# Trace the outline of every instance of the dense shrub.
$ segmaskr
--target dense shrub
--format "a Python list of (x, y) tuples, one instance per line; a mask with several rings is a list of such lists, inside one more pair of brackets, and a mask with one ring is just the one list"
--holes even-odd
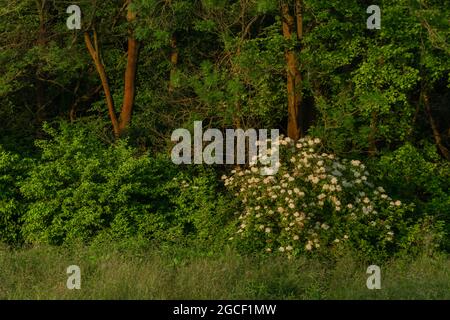
[(240, 246), (251, 250), (280, 251), (290, 255), (308, 252), (322, 252), (328, 249), (337, 250), (346, 246), (356, 249), (369, 256), (383, 256), (397, 251), (417, 241), (422, 232), (430, 230), (431, 226), (424, 230), (429, 221), (412, 220), (414, 206), (391, 198), (382, 187), (373, 184), (364, 164), (357, 160), (340, 159), (334, 155), (320, 152), (320, 140), (311, 138), (302, 139), (295, 143), (287, 137), (278, 141), (280, 145), (280, 166), (277, 174), (273, 176), (260, 176), (256, 165), (247, 170), (241, 169), (233, 171), (231, 177), (223, 176), (225, 183), (242, 202), (243, 206), (234, 240), (238, 242)]
[(105, 145), (85, 128), (62, 124), (60, 130), (55, 130), (46, 125), (46, 131), (53, 138), (37, 142), (42, 151), (42, 157), (30, 171), (29, 176), (20, 187), (29, 204), (24, 217), (23, 234), (27, 242), (58, 244), (77, 241), (87, 242), (136, 237), (147, 239), (178, 241), (188, 238), (200, 238), (207, 241), (210, 227), (218, 232), (224, 218), (226, 206), (221, 197), (216, 197), (217, 180), (212, 171), (193, 169), (187, 171), (172, 164), (168, 158), (161, 156), (139, 155), (122, 140), (115, 145)]
[[(177, 222), (177, 234), (188, 234), (192, 236), (194, 240), (205, 241), (210, 244), (214, 242), (220, 246), (225, 243), (230, 221), (233, 216), (234, 209), (236, 205), (236, 201), (226, 193), (219, 189), (219, 180), (214, 170), (200, 167), (200, 170), (194, 168), (186, 172), (181, 172), (174, 178), (172, 182), (166, 184), (167, 193), (171, 195), (170, 199), (173, 206), (171, 212)], [(184, 227), (184, 232), (180, 229), (180, 225)]]
[[(371, 257), (389, 256), (405, 249), (433, 248), (440, 242), (442, 225), (449, 207), (448, 188), (448, 167), (432, 162), (428, 156), (408, 144), (393, 153), (385, 155), (373, 168), (378, 177), (371, 177), (365, 165), (357, 160), (346, 160), (324, 152), (319, 139), (305, 138), (295, 143), (288, 138), (280, 139), (280, 168), (275, 176), (260, 176), (257, 166), (233, 170), (231, 176), (223, 176), (227, 190), (221, 185), (216, 168), (205, 166), (175, 166), (166, 155), (141, 153), (122, 140), (113, 145), (104, 142), (87, 126), (61, 123), (58, 129), (45, 126), (49, 139), (36, 142), (41, 151), (40, 155), (32, 161), (0, 149), (0, 241), (8, 243), (37, 243), (58, 244), (79, 242), (90, 243), (145, 241), (200, 244), (213, 250), (232, 241), (243, 251), (282, 252), (288, 256), (309, 253), (340, 252), (349, 247)], [(379, 185), (386, 186), (387, 192)]]
[(0, 146), (0, 242), (11, 244), (20, 242), (21, 240), (20, 234), (21, 222), (21, 216), (24, 209), (24, 205), (19, 190), (18, 184), (22, 178), (26, 168), (26, 161), (21, 161), (19, 156), (6, 151)]
[[(385, 184), (390, 192), (407, 201), (412, 202), (416, 205), (416, 213), (421, 216), (426, 214), (435, 217), (439, 220), (446, 222), (446, 232), (450, 235), (450, 168), (447, 161), (441, 159), (433, 145), (425, 144), (421, 150), (419, 150), (411, 144), (407, 143), (393, 152), (386, 154), (378, 161), (374, 167), (375, 172), (380, 181)], [(450, 238), (447, 236), (445, 247), (450, 248)]]
[(442, 162), (434, 147), (429, 145), (422, 151), (420, 151), (412, 145), (408, 143), (391, 153), (382, 156), (376, 167), (378, 176), (388, 185), (389, 189), (400, 197), (414, 201), (420, 210), (427, 213), (436, 214), (450, 212), (450, 168), (447, 162)]

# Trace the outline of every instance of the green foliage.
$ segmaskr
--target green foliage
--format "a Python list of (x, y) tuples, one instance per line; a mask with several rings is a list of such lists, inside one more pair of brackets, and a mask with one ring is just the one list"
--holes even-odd
[[(448, 84), (449, 65), (448, 52), (448, 19), (444, 26), (442, 18), (448, 15), (448, 7), (442, 0), (431, 3), (404, 1), (382, 1), (382, 28), (377, 31), (368, 31), (365, 26), (367, 16), (364, 9), (355, 1), (341, 1), (332, 3), (335, 11), (329, 10), (331, 3), (319, 3), (312, 1), (305, 1), (307, 7), (306, 20), (318, 25), (304, 35), (304, 48), (300, 55), (304, 71), (308, 76), (306, 80), (306, 89), (311, 90), (319, 116), (310, 133), (323, 139), (333, 151), (358, 153), (370, 149), (372, 153), (381, 150), (396, 148), (399, 143), (406, 143), (414, 131), (419, 141), (430, 135), (417, 125), (425, 119), (418, 98), (426, 88), (430, 88), (441, 82)], [(446, 99), (445, 90), (432, 92), (439, 99)], [(435, 109), (444, 116), (445, 108)], [(448, 122), (442, 125), (444, 131), (448, 126)]]
[(174, 206), (172, 211), (173, 219), (178, 223), (173, 231), (176, 236), (190, 235), (192, 239), (204, 243), (215, 243), (222, 247), (225, 242), (225, 238), (228, 233), (226, 228), (229, 223), (231, 216), (231, 211), (235, 205), (234, 200), (221, 190), (219, 189), (218, 180), (214, 171), (210, 169), (200, 169), (199, 173), (187, 172), (181, 172), (169, 183), (165, 186), (165, 190), (169, 196)]
[[(76, 242), (104, 241), (106, 239), (121, 239), (133, 237), (163, 241), (181, 241), (186, 237), (202, 240), (212, 240), (210, 235), (219, 233), (221, 227), (225, 222), (226, 207), (223, 197), (216, 197), (217, 184), (214, 179), (211, 171), (201, 171), (197, 174), (188, 175), (181, 171), (166, 158), (161, 156), (151, 157), (147, 154), (139, 155), (122, 140), (115, 145), (105, 145), (83, 127), (72, 126), (62, 123), (60, 129), (56, 130), (46, 126), (45, 130), (53, 138), (37, 142), (42, 151), (42, 157), (29, 172), (29, 176), (21, 185), (21, 191), (29, 204), (24, 217), (23, 235), (27, 242), (56, 244)], [(180, 182), (189, 180), (190, 190)]]
[[(191, 127), (193, 120), (201, 120), (211, 128), (285, 128), (287, 115), (286, 48), (297, 54), (301, 78), (302, 107), (305, 113), (301, 120), (311, 135), (322, 138), (325, 153), (364, 160), (369, 153), (377, 184), (384, 186), (390, 195), (415, 206), (412, 212), (409, 205), (391, 206), (375, 197), (379, 219), (370, 220), (359, 212), (356, 220), (347, 219), (349, 209), (341, 216), (329, 202), (323, 209), (312, 208), (311, 230), (318, 221), (321, 248), (334, 246), (335, 239), (371, 254), (398, 252), (403, 247), (434, 246), (439, 240), (441, 226), (450, 235), (449, 166), (434, 149), (440, 142), (441, 151), (450, 148), (449, 108), (450, 90), (449, 7), (446, 1), (379, 0), (382, 17), (381, 30), (366, 30), (367, 3), (353, 0), (318, 1), (303, 0), (303, 38), (286, 40), (283, 34), (280, 1), (272, 0), (133, 0), (131, 7), (138, 17), (131, 23), (127, 22), (123, 0), (79, 1), (83, 16), (82, 31), (68, 31), (65, 25), (67, 3), (59, 1), (5, 0), (0, 8), (0, 119), (0, 143), (11, 153), (0, 148), (0, 241), (42, 243), (104, 242), (121, 239), (127, 242), (152, 240), (176, 242), (189, 241), (224, 245), (236, 199), (223, 189), (215, 176), (224, 168), (175, 167), (164, 154), (171, 146), (170, 135), (175, 128)], [(97, 31), (99, 51), (118, 113), (123, 96), (128, 34), (133, 31), (140, 44), (132, 123), (125, 141), (117, 141), (113, 146), (108, 112), (99, 78), (83, 38), (85, 30), (93, 37), (93, 29)], [(374, 188), (361, 183), (334, 200), (349, 204), (363, 192), (371, 199)], [(300, 196), (297, 204), (306, 205), (319, 195), (307, 180), (296, 177), (295, 184), (309, 199), (305, 204)], [(250, 250), (266, 248), (265, 238), (255, 231), (246, 245)], [(291, 245), (291, 234), (281, 232), (273, 241), (273, 250)], [(373, 222), (380, 228), (382, 221), (396, 230), (393, 242), (386, 241), (386, 234), (366, 223)], [(63, 123), (57, 131), (48, 126), (42, 131), (42, 122), (52, 123), (61, 119), (71, 119), (74, 124)], [(296, 247), (299, 253), (305, 251), (306, 242)], [(285, 222), (269, 220), (282, 229)], [(294, 1), (285, 1), (294, 14)], [(287, 174), (292, 174), (292, 167), (283, 167)], [(31, 143), (37, 139), (38, 154)], [(36, 157), (32, 162), (21, 155)], [(305, 239), (315, 242), (306, 231)], [(349, 235), (349, 241), (342, 241), (343, 235)], [(426, 96), (430, 108), (424, 108)], [(450, 249), (450, 237), (445, 248)]]
[(20, 194), (18, 185), (23, 178), (23, 176), (26, 171), (26, 161), (22, 161), (19, 156), (5, 151), (0, 144), (0, 242), (11, 244), (16, 244), (22, 241), (20, 233), (22, 221), (21, 222), (21, 217), (25, 208), (21, 194)]
[[(390, 192), (407, 201), (415, 203), (417, 213), (420, 215), (428, 215), (433, 216), (437, 219), (446, 222), (446, 232), (450, 235), (448, 226), (450, 221), (449, 213), (450, 211), (450, 170), (447, 162), (442, 162), (439, 158), (434, 146), (425, 143), (422, 152), (410, 144), (406, 144), (395, 151), (383, 156), (374, 168), (378, 177), (388, 188)], [(450, 241), (447, 236), (445, 247), (449, 246)]]
[(265, 27), (257, 38), (244, 40), (234, 37), (224, 36), (222, 45), (230, 52), (236, 52), (221, 66), (208, 61), (202, 62), (196, 76), (192, 79), (190, 74), (185, 76), (187, 81), (192, 87), (199, 100), (206, 108), (206, 114), (219, 120), (215, 125), (221, 127), (232, 126), (240, 123), (246, 127), (274, 127), (283, 119), (286, 107), (284, 76), (284, 50), (287, 45), (283, 37), (279, 32), (281, 25), (278, 21), (272, 25)]

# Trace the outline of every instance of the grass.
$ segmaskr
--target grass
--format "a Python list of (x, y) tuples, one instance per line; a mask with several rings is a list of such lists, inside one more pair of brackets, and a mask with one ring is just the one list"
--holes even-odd
[[(266, 258), (239, 255), (231, 251), (223, 253), (204, 254), (193, 249), (119, 249), (113, 246), (109, 248), (89, 248), (83, 247), (69, 248), (44, 246), (14, 250), (0, 246), (0, 299), (450, 299), (450, 259), (442, 254), (429, 257), (422, 256), (414, 259), (398, 258), (379, 265), (382, 271), (382, 290), (368, 290), (366, 286), (368, 264), (348, 255), (333, 261), (302, 257), (288, 260), (280, 256)], [(82, 279), (81, 290), (68, 290), (66, 286), (67, 277), (66, 268), (73, 264), (80, 266)]]

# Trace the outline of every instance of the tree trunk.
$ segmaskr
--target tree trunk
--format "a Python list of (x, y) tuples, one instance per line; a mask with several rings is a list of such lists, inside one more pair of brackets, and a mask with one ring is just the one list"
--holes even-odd
[(450, 160), (450, 152), (443, 143), (441, 135), (439, 131), (438, 126), (432, 114), (431, 108), (428, 95), (427, 93), (423, 93), (423, 100), (425, 108), (425, 110), (429, 118), (430, 123), (432, 130), (434, 139), (437, 146), (440, 151), (445, 158), (445, 159)]
[(170, 42), (171, 48), (170, 60), (171, 64), (170, 76), (168, 89), (170, 93), (172, 93), (174, 89), (174, 79), (178, 63), (179, 53), (177, 47), (177, 40), (175, 35), (172, 35)]
[[(130, 28), (128, 38), (127, 61), (127, 65), (125, 73), (124, 86), (124, 94), (122, 107), (119, 119), (118, 119), (115, 111), (114, 102), (110, 87), (108, 81), (105, 69), (100, 57), (97, 34), (94, 28), (94, 42), (92, 42), (88, 32), (85, 32), (85, 42), (89, 52), (93, 60), (100, 78), (105, 95), (109, 115), (113, 128), (114, 135), (117, 139), (124, 134), (130, 125), (134, 103), (135, 93), (135, 84), (139, 46), (138, 42), (131, 27)], [(135, 20), (136, 14), (131, 9), (132, 0), (127, 0), (125, 4), (128, 8), (127, 15), (127, 19), (130, 24)]]
[[(135, 39), (134, 31), (130, 28), (128, 39), (128, 48), (127, 67), (125, 73), (125, 81), (124, 96), (122, 108), (120, 117), (119, 130), (121, 136), (128, 128), (131, 122), (132, 113), (134, 104), (135, 92), (135, 85), (137, 66), (139, 47), (138, 41)], [(130, 24), (136, 19), (136, 13), (132, 11), (130, 5), (132, 1), (130, 0), (128, 3), (128, 8), (127, 19)]]
[[(298, 64), (297, 58), (294, 51), (288, 48), (285, 53), (285, 57), (287, 65), (287, 83), (288, 105), (288, 119), (287, 136), (297, 141), (300, 138), (304, 131), (301, 124), (302, 95), (301, 91), (302, 87), (302, 80)], [(291, 14), (289, 6), (286, 2), (282, 2), (281, 6), (283, 35), (285, 39), (290, 40), (294, 34), (298, 40), (301, 40), (303, 33), (303, 29), (302, 4), (301, 0), (296, 0), (295, 5), (295, 19), (293, 14)]]
[[(46, 93), (44, 81), (40, 79), (45, 77), (39, 73), (42, 72), (39, 70), (40, 66), (39, 65), (36, 71), (36, 122), (40, 125), (45, 119), (45, 107)], [(36, 0), (36, 5), (39, 17), (39, 28), (37, 42), (38, 47), (43, 47), (47, 44), (46, 33), (47, 33), (46, 26), (46, 0)]]
[(85, 34), (85, 42), (89, 52), (93, 60), (101, 80), (102, 85), (107, 103), (108, 111), (113, 128), (113, 131), (116, 138), (120, 137), (120, 132), (119, 125), (115, 111), (114, 102), (109, 85), (105, 69), (103, 64), (100, 58), (97, 34), (94, 29), (94, 43), (93, 45), (89, 35), (86, 31)]
[(377, 151), (376, 141), (377, 125), (378, 119), (377, 114), (374, 110), (371, 114), (370, 128), (370, 132), (368, 138), (368, 142), (369, 146), (368, 151), (369, 156), (373, 156), (376, 155)]

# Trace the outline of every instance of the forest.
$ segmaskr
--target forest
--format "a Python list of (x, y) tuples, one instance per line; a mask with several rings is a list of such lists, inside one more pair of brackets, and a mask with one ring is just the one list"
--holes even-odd
[[(101, 0), (0, 0), (0, 291), (0, 299), (441, 299), (450, 299), (450, 8), (448, 0)], [(223, 146), (217, 137), (229, 139), (230, 132), (271, 132), (272, 155), (277, 148), (276, 170), (267, 175), (260, 173), (261, 163), (254, 163), (245, 151), (235, 157), (246, 162), (222, 161), (216, 148), (213, 162), (195, 148), (212, 151), (207, 141)], [(83, 276), (82, 290), (65, 289), (68, 265), (79, 265)], [(368, 290), (366, 268), (371, 265), (382, 266), (382, 290)], [(188, 162), (173, 161), (174, 149), (182, 135), (195, 141), (182, 150)], [(223, 156), (230, 157), (229, 149), (223, 149)]]

